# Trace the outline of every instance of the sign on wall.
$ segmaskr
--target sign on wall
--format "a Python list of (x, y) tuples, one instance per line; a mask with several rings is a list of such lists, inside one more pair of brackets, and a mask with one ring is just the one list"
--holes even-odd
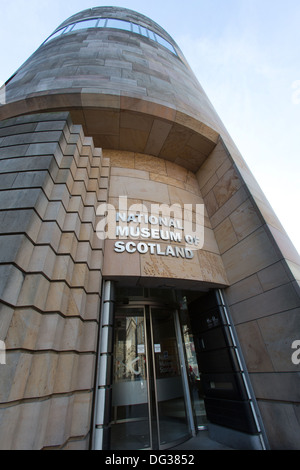
[(165, 256), (171, 256), (177, 258), (193, 259), (195, 251), (203, 248), (204, 238), (204, 204), (185, 204), (182, 208), (178, 203), (171, 206), (164, 204), (151, 204), (149, 212), (145, 204), (134, 204), (127, 208), (127, 197), (120, 196), (119, 200), (119, 206), (117, 210), (112, 204), (103, 204), (98, 207), (97, 216), (104, 216), (97, 225), (97, 236), (101, 239), (110, 239), (115, 240), (114, 249), (116, 253), (138, 253), (142, 255), (148, 253), (152, 255)]

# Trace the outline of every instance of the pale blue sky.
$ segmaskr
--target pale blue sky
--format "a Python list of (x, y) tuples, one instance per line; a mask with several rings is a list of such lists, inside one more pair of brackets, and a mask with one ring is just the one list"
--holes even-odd
[(8, 79), (51, 33), (60, 23), (73, 14), (87, 8), (104, 5), (120, 6), (132, 9), (148, 16), (162, 26), (177, 42), (264, 192), (297, 249), (300, 251), (300, 220), (299, 216), (300, 192), (300, 154), (298, 141), (300, 134), (300, 0), (116, 0), (111, 2), (79, 0), (0, 0), (1, 14), (0, 82)]

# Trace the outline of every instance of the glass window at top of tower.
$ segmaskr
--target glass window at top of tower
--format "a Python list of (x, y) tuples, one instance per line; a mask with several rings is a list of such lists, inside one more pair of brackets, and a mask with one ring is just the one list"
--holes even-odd
[(132, 23), (132, 30), (134, 33), (141, 34), (139, 25), (138, 25), (134, 23)]
[(62, 35), (62, 34), (65, 30), (67, 28), (63, 28), (61, 29), (48, 38), (47, 41), (51, 40), (58, 37), (58, 36)]
[(140, 26), (141, 35), (145, 36), (145, 37), (149, 38), (148, 31), (147, 29), (142, 26)]
[(71, 24), (67, 26), (67, 28), (62, 32), (65, 34), (69, 32), (73, 29), (74, 25), (75, 24)]
[(62, 34), (64, 34), (88, 28), (102, 27), (113, 28), (127, 31), (131, 31), (135, 33), (139, 34), (156, 42), (163, 46), (176, 55), (177, 54), (173, 46), (166, 40), (157, 34), (150, 30), (142, 26), (127, 21), (111, 18), (96, 18), (94, 19), (89, 19), (80, 21), (76, 23), (71, 24), (66, 27), (62, 28), (47, 39), (45, 42), (47, 42), (54, 39)]
[(104, 27), (107, 20), (106, 18), (102, 18), (98, 19), (97, 27)]
[(124, 30), (131, 31), (131, 23), (129, 22), (117, 19), (108, 19), (107, 22), (106, 27), (110, 28), (114, 28)]
[(96, 27), (98, 19), (89, 19), (91, 20), (86, 20), (76, 23), (72, 29), (72, 31), (78, 30), (80, 29), (91, 28)]
[(156, 33), (157, 42), (163, 46), (169, 49), (171, 52), (176, 53), (174, 47), (167, 41), (163, 38), (157, 34)]
[(150, 30), (148, 30), (148, 34), (150, 39), (156, 41), (156, 37), (154, 32)]

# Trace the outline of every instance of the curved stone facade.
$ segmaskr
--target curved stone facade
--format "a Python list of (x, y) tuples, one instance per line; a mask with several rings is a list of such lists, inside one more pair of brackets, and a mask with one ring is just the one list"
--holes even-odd
[[(40, 47), (10, 80), (6, 87), (6, 107), (1, 109), (1, 117), (51, 109), (70, 110), (74, 122), (82, 124), (85, 132), (93, 137), (96, 145), (100, 144), (104, 147), (148, 153), (174, 160), (195, 171), (210, 152), (217, 141), (219, 120), (201, 87), (180, 53), (176, 56), (162, 46), (141, 35), (129, 32), (106, 28), (93, 28), (71, 33), (53, 40)], [(109, 10), (111, 16), (138, 19), (139, 15), (115, 8)], [(77, 20), (90, 16), (90, 10), (76, 16)], [(152, 29), (157, 30), (157, 26), (149, 20)], [(94, 8), (93, 13), (99, 12)]]
[[(0, 365), (1, 380), (0, 391), (1, 410), (0, 447), (7, 449), (88, 449), (92, 446), (99, 329), (101, 321), (102, 279), (119, 282), (128, 286), (165, 287), (203, 292), (222, 288), (234, 325), (249, 377), (264, 445), (274, 449), (297, 449), (299, 429), (298, 411), (299, 366), (291, 361), (291, 346), (299, 330), (299, 257), (232, 140), (175, 42), (158, 24), (140, 14), (123, 8), (100, 7), (83, 11), (66, 20), (54, 32), (77, 22), (94, 18), (115, 18), (144, 26), (172, 44), (176, 53), (152, 39), (128, 30), (105, 27), (81, 28), (47, 40), (5, 84), (5, 102), (0, 109), (1, 320), (1, 337), (6, 347), (7, 366)], [(140, 232), (127, 247), (117, 237), (101, 238), (105, 213), (98, 212), (100, 206), (109, 211), (120, 203), (120, 196), (127, 198), (128, 207), (124, 211), (128, 215), (149, 210), (151, 205), (189, 205), (188, 217), (194, 220), (196, 205), (203, 205), (203, 246), (190, 254), (181, 237), (169, 241), (167, 228), (155, 227), (149, 236)]]
[(175, 46), (178, 57), (162, 46), (140, 35), (115, 29), (97, 28), (82, 30), (64, 35), (41, 46), (5, 84), (5, 105), (0, 108), (0, 119), (34, 112), (68, 110), (74, 123), (82, 125), (85, 134), (93, 137), (96, 147), (143, 152), (169, 160), (196, 172), (215, 146), (221, 136), (238, 170), (254, 198), (259, 210), (271, 228), (272, 234), (287, 255), (293, 248), (281, 225), (242, 157), (177, 45), (167, 33), (154, 22), (131, 10), (113, 7), (102, 7), (86, 10), (70, 18), (57, 28), (72, 22), (97, 16), (113, 17), (139, 22), (164, 35)]

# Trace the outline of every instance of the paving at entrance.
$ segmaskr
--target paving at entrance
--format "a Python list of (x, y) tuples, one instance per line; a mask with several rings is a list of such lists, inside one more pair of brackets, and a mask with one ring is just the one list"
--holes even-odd
[(209, 438), (209, 435), (207, 431), (200, 431), (196, 436), (181, 444), (173, 448), (179, 450), (235, 450), (232, 448), (228, 447)]

